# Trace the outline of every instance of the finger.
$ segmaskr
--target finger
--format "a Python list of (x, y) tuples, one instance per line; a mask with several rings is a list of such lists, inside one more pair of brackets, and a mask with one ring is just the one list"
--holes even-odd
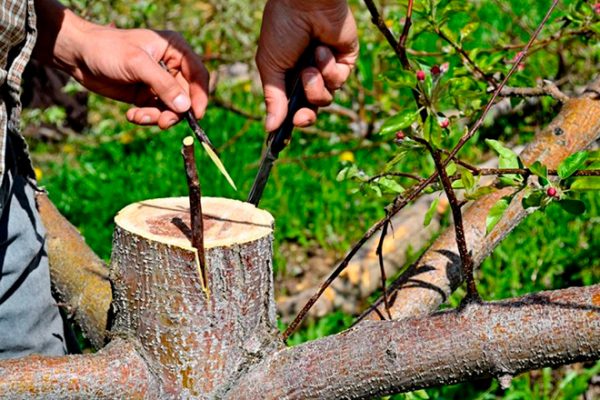
[(170, 73), (166, 71), (146, 52), (140, 51), (138, 54), (130, 59), (131, 74), (136, 78), (143, 82), (151, 88), (167, 107), (177, 113), (182, 113), (188, 110), (191, 105), (191, 101), (187, 93)]
[(321, 73), (326, 87), (330, 90), (334, 91), (340, 88), (348, 78), (352, 70), (352, 66), (345, 63), (338, 63), (331, 49), (325, 46), (318, 46), (315, 51), (315, 55), (317, 66)]
[(179, 122), (181, 118), (180, 119), (179, 115), (169, 110), (164, 110), (166, 111), (162, 111), (158, 120), (158, 126), (162, 129), (164, 130), (169, 128), (173, 126)]
[(173, 68), (179, 72), (176, 76), (180, 84), (190, 95), (192, 112), (196, 118), (201, 119), (205, 112), (208, 103), (209, 83), (209, 74), (200, 57), (194, 52), (180, 35), (169, 31), (170, 37), (170, 47), (164, 56), (177, 61), (177, 65)]
[(298, 110), (294, 116), (293, 121), (294, 125), (300, 127), (306, 127), (310, 125), (314, 124), (317, 118), (317, 113), (316, 108), (312, 109), (313, 108), (302, 108)]
[(278, 71), (265, 66), (261, 70), (261, 64), (257, 59), (257, 64), (259, 67), (264, 94), (267, 113), (265, 124), (265, 129), (269, 132), (271, 132), (278, 128), (282, 123), (287, 113), (287, 104), (288, 100), (286, 95), (285, 86), (285, 75), (283, 71)]
[(126, 114), (127, 119), (131, 122), (140, 125), (156, 125), (160, 116), (161, 112), (158, 108), (152, 107), (136, 107), (128, 110)]
[(128, 120), (133, 123), (140, 125), (157, 125), (162, 129), (167, 129), (176, 124), (180, 119), (178, 115), (169, 110), (164, 111), (154, 107), (141, 107), (137, 108), (132, 108), (127, 111), (126, 115)]
[(319, 106), (325, 106), (330, 104), (334, 98), (325, 86), (324, 79), (319, 70), (313, 67), (309, 67), (302, 71), (302, 81), (307, 100), (312, 104)]
[(209, 82), (209, 74), (199, 57), (192, 53), (183, 56), (181, 67), (181, 75), (187, 82), (189, 86), (188, 90), (191, 98), (191, 108), (196, 118), (201, 119), (204, 115), (208, 104)]

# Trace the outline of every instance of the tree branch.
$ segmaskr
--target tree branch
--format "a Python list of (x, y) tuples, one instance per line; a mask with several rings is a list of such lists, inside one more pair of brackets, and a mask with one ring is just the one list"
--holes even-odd
[(66, 304), (69, 313), (73, 316), (85, 335), (97, 350), (104, 346), (107, 332), (108, 312), (112, 298), (111, 286), (108, 277), (108, 269), (104, 263), (91, 249), (73, 225), (64, 218), (44, 193), (37, 193), (36, 198), (37, 205), (44, 225), (47, 231), (47, 246), (53, 289), (58, 295), (60, 302)]
[(367, 398), (487, 377), (502, 377), (548, 366), (557, 366), (579, 361), (595, 360), (600, 357), (600, 284), (588, 287), (541, 293), (499, 302), (479, 304), (472, 303), (461, 311), (451, 310), (423, 318), (400, 321), (368, 321), (340, 334), (279, 351), (249, 371), (225, 397), (231, 399), (306, 399)]
[(158, 398), (160, 394), (158, 386), (143, 358), (137, 353), (133, 344), (122, 340), (115, 340), (100, 352), (93, 354), (56, 357), (48, 357), (33, 355), (24, 358), (0, 361), (0, 398), (40, 398), (53, 399), (60, 398), (149, 399)]

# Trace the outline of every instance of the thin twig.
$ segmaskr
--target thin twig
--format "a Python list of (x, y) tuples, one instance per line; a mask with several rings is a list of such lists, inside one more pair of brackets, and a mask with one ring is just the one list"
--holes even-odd
[(392, 176), (403, 177), (411, 179), (418, 181), (418, 182), (423, 181), (423, 178), (413, 174), (400, 172), (388, 172), (380, 174), (379, 174), (372, 177), (367, 180), (366, 183), (371, 183), (383, 177)]
[(401, 62), (405, 70), (410, 70), (410, 66), (407, 55), (406, 50), (406, 43), (412, 23), (413, 0), (408, 0), (407, 11), (403, 28), (400, 38), (397, 44), (397, 49), (396, 53), (399, 53)]
[(370, 12), (372, 19), (372, 23), (376, 26), (386, 39), (391, 47), (395, 52), (399, 60), (403, 61), (403, 55), (399, 47), (398, 42), (391, 31), (387, 26), (384, 19), (380, 14), (376, 6), (372, 0), (364, 0), (365, 4)]
[(207, 287), (207, 280), (205, 264), (205, 255), (203, 231), (203, 218), (201, 204), (201, 191), (195, 159), (194, 148), (194, 140), (192, 136), (188, 136), (183, 139), (182, 153), (189, 192), (191, 231), (191, 245), (197, 250), (202, 276), (204, 286)]
[(461, 207), (452, 186), (452, 182), (449, 178), (443, 165), (440, 153), (438, 150), (433, 149), (429, 143), (425, 142), (434, 160), (443, 187), (449, 202), (453, 216), (457, 246), (459, 251), (463, 271), (466, 278), (467, 288), (467, 295), (465, 299), (466, 302), (481, 302), (481, 298), (477, 289), (474, 277), (474, 262), (468, 250), (464, 229)]
[(498, 96), (507, 97), (531, 97), (550, 96), (559, 101), (564, 103), (570, 99), (570, 97), (563, 93), (554, 82), (545, 79), (542, 84), (534, 88), (526, 87), (504, 87)]
[(389, 319), (392, 320), (387, 294), (386, 281), (387, 280), (385, 270), (383, 254), (383, 245), (385, 238), (387, 234), (387, 230), (390, 223), (389, 219), (383, 226), (382, 229), (379, 242), (376, 251), (376, 255), (378, 256), (382, 289), (382, 293), (384, 298), (384, 303), (385, 309)]
[(491, 76), (485, 73), (470, 57), (466, 51), (452, 40), (437, 27), (435, 29), (436, 34), (445, 41), (459, 53), (464, 59), (473, 69), (478, 74), (484, 79), (491, 85), (495, 88), (498, 84), (495, 79)]

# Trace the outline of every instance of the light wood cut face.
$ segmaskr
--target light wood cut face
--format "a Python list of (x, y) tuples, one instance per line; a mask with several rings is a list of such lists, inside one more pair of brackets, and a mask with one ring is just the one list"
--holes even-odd
[[(190, 222), (189, 197), (177, 197), (146, 200), (129, 205), (120, 211), (115, 218), (115, 223), (123, 229), (155, 241), (192, 250), (190, 239)], [(204, 233), (204, 245), (206, 249), (216, 247), (249, 242), (264, 237), (272, 232), (273, 218), (268, 212), (257, 208), (251, 204), (231, 199), (203, 197), (202, 202)]]

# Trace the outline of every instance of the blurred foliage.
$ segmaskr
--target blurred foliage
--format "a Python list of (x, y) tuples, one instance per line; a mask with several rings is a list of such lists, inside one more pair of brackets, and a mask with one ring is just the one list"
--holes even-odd
[[(360, 32), (361, 54), (353, 77), (336, 96), (336, 102), (359, 116), (360, 121), (335, 113), (322, 113), (316, 129), (298, 132), (273, 171), (261, 205), (276, 218), (276, 270), (285, 275), (286, 256), (277, 251), (282, 242), (294, 241), (308, 248), (320, 246), (336, 250), (341, 255), (374, 222), (385, 214), (384, 206), (413, 183), (410, 179), (393, 175), (377, 178), (380, 173), (410, 173), (426, 176), (435, 170), (429, 156), (412, 138), (424, 138), (442, 148), (452, 148), (489, 99), (488, 84), (455, 49), (462, 48), (478, 68), (495, 81), (501, 80), (512, 66), (516, 56), (542, 18), (551, 2), (534, 0), (490, 0), (475, 2), (452, 0), (416, 0), (413, 25), (407, 44), (412, 69), (425, 71), (425, 80), (418, 81), (414, 72), (403, 72), (393, 51), (374, 26), (363, 2), (352, 0)], [(198, 156), (204, 195), (245, 199), (254, 177), (265, 136), (261, 123), (226, 110), (232, 106), (261, 119), (264, 109), (253, 62), (263, 2), (249, 0), (112, 1), (70, 0), (65, 3), (86, 17), (104, 24), (113, 23), (120, 27), (147, 27), (178, 30), (206, 60), (209, 70), (228, 69), (235, 61), (249, 65), (248, 71), (237, 75), (230, 73), (218, 81), (214, 96), (229, 107), (211, 106), (201, 124), (221, 152), (222, 159), (240, 189), (233, 192), (203, 153)], [(163, 133), (153, 128), (134, 127), (123, 119), (125, 107), (90, 96), (91, 134), (59, 144), (33, 143), (34, 155), (40, 167), (41, 183), (47, 187), (53, 201), (82, 232), (90, 244), (106, 260), (110, 255), (113, 215), (126, 204), (148, 198), (187, 194), (180, 153), (180, 141), (188, 132), (183, 123)], [(479, 287), (485, 299), (499, 299), (541, 290), (599, 283), (600, 277), (600, 199), (596, 192), (579, 192), (572, 195), (586, 204), (585, 214), (573, 215), (549, 201), (543, 212), (530, 215), (479, 268)], [(573, 94), (596, 75), (600, 64), (599, 19), (590, 2), (578, 0), (562, 0), (523, 65), (510, 80), (509, 86), (535, 87), (543, 78), (561, 82), (562, 89)], [(516, 377), (508, 391), (500, 390), (496, 381), (474, 382), (393, 396), (392, 399), (571, 399), (581, 397), (600, 364), (533, 372)], [(526, 143), (553, 118), (560, 105), (550, 97), (530, 101), (513, 97), (486, 119), (483, 127), (460, 154), (463, 160), (476, 164), (494, 155), (483, 139), (494, 139), (502, 147)], [(344, 330), (353, 319), (338, 312), (317, 321), (312, 321), (289, 340), (292, 345)], [(407, 2), (379, 1), (386, 24), (397, 37), (402, 30)], [(412, 92), (415, 87), (428, 102), (428, 121), (421, 125)], [(53, 120), (62, 115), (55, 109), (32, 117)], [(454, 307), (465, 294), (460, 288), (448, 303)], [(462, 187), (475, 188), (466, 177)], [(448, 119), (448, 128), (437, 127)]]

